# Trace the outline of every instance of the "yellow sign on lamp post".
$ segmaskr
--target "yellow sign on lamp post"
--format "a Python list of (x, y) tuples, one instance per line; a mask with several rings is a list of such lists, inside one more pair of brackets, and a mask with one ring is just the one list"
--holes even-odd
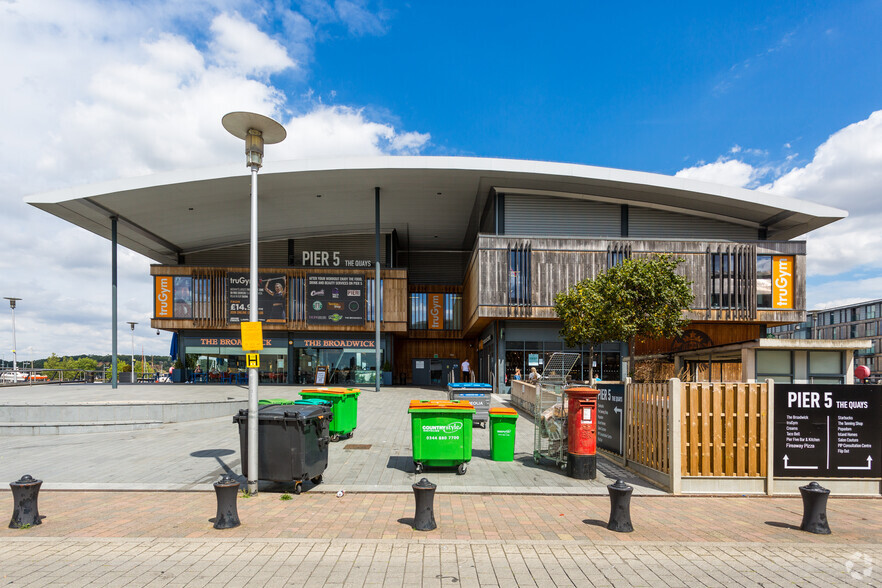
[(258, 351), (263, 350), (263, 346), (262, 323), (258, 322), (241, 322), (241, 339), (242, 349), (247, 352), (250, 351)]
[(260, 364), (259, 353), (247, 353), (246, 358), (247, 368), (259, 368)]

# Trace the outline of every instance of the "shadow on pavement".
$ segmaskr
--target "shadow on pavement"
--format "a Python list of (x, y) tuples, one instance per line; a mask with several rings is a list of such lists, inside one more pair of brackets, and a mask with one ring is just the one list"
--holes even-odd
[(773, 521), (766, 521), (765, 524), (773, 527), (794, 530), (801, 530), (800, 526), (796, 526), (788, 523), (784, 523)]
[(413, 460), (411, 456), (393, 456), (395, 455), (389, 457), (386, 467), (388, 469), (395, 469), (410, 474), (415, 473)]
[(238, 480), (242, 484), (247, 482), (246, 477), (237, 473), (220, 458), (237, 453), (233, 450), (229, 449), (207, 449), (205, 450), (200, 450), (190, 453), (190, 457), (205, 458), (215, 458), (221, 468), (223, 469), (224, 473)]
[(605, 521), (603, 521), (595, 519), (586, 519), (582, 521), (582, 522), (587, 525), (591, 525), (600, 527), (605, 528), (607, 528), (608, 523)]

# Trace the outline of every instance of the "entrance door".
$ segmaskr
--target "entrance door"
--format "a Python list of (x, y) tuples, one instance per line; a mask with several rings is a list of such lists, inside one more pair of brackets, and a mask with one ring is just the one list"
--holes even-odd
[(430, 383), (430, 359), (418, 359), (414, 358), (412, 361), (413, 384), (417, 386), (428, 386)]

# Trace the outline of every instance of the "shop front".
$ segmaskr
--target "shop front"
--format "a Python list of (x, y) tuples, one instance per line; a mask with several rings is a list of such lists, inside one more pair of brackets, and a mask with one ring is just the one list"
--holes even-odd
[[(194, 382), (214, 382), (247, 383), (247, 372), (245, 352), (241, 346), (241, 339), (238, 331), (220, 333), (216, 332), (204, 335), (186, 335), (182, 337), (183, 347), (182, 351), (186, 361), (188, 380)], [(287, 383), (289, 362), (288, 353), (288, 336), (264, 336), (264, 349), (259, 352), (260, 364), (258, 372), (261, 383)]]
[[(342, 337), (337, 334), (298, 333), (291, 336), (292, 371), (291, 384), (310, 384), (319, 383), (342, 386), (375, 386), (377, 370), (375, 343), (374, 338)], [(380, 369), (386, 361), (387, 336), (381, 337)]]

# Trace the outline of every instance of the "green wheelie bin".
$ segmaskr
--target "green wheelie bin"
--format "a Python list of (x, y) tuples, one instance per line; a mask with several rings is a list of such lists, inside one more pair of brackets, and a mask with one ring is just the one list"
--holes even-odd
[(410, 403), (409, 411), (411, 415), (413, 458), (416, 474), (422, 473), (424, 466), (433, 467), (457, 467), (457, 472), (460, 476), (466, 473), (468, 464), (472, 456), (472, 420), (476, 410), (468, 401), (414, 400)]
[(260, 399), (258, 402), (259, 405), (295, 405), (296, 401), (285, 399)]
[(357, 400), (361, 392), (359, 388), (330, 387), (326, 388), (305, 389), (300, 392), (301, 398), (305, 400), (322, 400), (331, 402), (333, 417), (330, 424), (331, 441), (337, 441), (342, 438), (352, 438), (357, 425)]
[(496, 461), (514, 461), (515, 434), (516, 424), (518, 415), (515, 409), (509, 408), (498, 407), (489, 409), (490, 448), (491, 460)]

